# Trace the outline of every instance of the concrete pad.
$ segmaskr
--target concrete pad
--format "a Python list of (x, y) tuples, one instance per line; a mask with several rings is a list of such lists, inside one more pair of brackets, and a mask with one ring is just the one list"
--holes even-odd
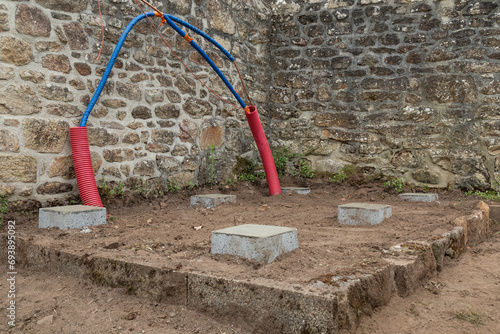
[(339, 223), (349, 225), (376, 225), (382, 222), (383, 220), (392, 216), (392, 206), (383, 204), (359, 203), (352, 203), (338, 206), (338, 219)]
[(190, 206), (200, 205), (209, 208), (215, 207), (221, 204), (226, 203), (231, 203), (236, 204), (236, 195), (216, 194), (208, 194), (206, 195), (199, 195), (191, 196), (190, 201)]
[(434, 202), (438, 201), (438, 194), (434, 193), (406, 193), (398, 195), (400, 198), (405, 200), (419, 202)]
[(106, 208), (80, 205), (75, 205), (71, 206), (65, 206), (46, 208), (39, 208), (39, 228), (45, 228), (56, 227), (63, 230), (93, 226), (101, 225), (106, 223)]
[(270, 263), (275, 260), (277, 256), (290, 252), (298, 247), (297, 228), (249, 224), (230, 227), (212, 232), (211, 254), (229, 254), (236, 255), (263, 263)]
[(310, 193), (310, 188), (306, 187), (283, 187), (281, 188), (282, 194), (287, 194), (291, 192), (294, 192), (301, 195), (306, 195)]

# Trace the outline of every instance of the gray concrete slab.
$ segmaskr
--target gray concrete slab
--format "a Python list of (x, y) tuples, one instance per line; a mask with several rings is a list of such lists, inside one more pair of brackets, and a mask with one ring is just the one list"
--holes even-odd
[(392, 206), (384, 204), (360, 203), (351, 203), (347, 204), (338, 206), (338, 219), (339, 223), (347, 225), (375, 225), (380, 224), (383, 220), (392, 216)]
[(190, 206), (200, 205), (209, 208), (215, 207), (221, 204), (226, 203), (231, 203), (236, 204), (236, 195), (218, 194), (208, 194), (206, 195), (197, 195), (191, 196), (190, 201)]
[(63, 230), (101, 225), (106, 223), (106, 208), (80, 205), (74, 205), (70, 206), (65, 206), (45, 208), (39, 208), (39, 228), (47, 228), (56, 227)]
[(404, 193), (399, 195), (400, 198), (405, 200), (419, 202), (434, 202), (438, 201), (438, 194), (436, 193)]
[(297, 229), (295, 228), (265, 225), (246, 224), (230, 227), (212, 232), (212, 237), (211, 250), (212, 254), (227, 254), (236, 255), (263, 263), (270, 263), (275, 260), (277, 256), (290, 252), (298, 247), (298, 242)]
[(283, 187), (281, 188), (282, 194), (286, 194), (285, 195), (291, 192), (294, 192), (301, 195), (306, 195), (310, 193), (311, 192), (310, 188), (306, 187)]

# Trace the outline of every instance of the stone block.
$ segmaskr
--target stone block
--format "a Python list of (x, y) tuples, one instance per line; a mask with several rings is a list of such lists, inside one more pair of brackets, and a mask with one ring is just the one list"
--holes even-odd
[(298, 194), (301, 195), (306, 195), (310, 193), (311, 192), (310, 188), (306, 187), (281, 187), (282, 194), (287, 195), (285, 194), (293, 193), (293, 192)]
[(392, 206), (384, 204), (358, 203), (352, 203), (338, 206), (338, 219), (339, 223), (349, 225), (376, 225), (382, 222), (383, 220), (392, 216)]
[(221, 204), (226, 203), (231, 203), (236, 204), (236, 195), (214, 194), (208, 194), (206, 195), (199, 195), (191, 196), (190, 201), (191, 206), (200, 205), (209, 208), (215, 207)]
[(433, 277), (437, 270), (437, 264), (430, 244), (426, 242), (410, 242), (391, 247), (384, 255), (384, 260), (391, 264), (394, 274), (394, 284), (398, 295), (403, 298), (410, 295), (424, 282)]
[(434, 193), (406, 193), (398, 195), (400, 198), (405, 200), (419, 202), (434, 202), (438, 201), (438, 194)]
[(474, 210), (472, 214), (467, 216), (462, 216), (457, 218), (453, 221), (454, 225), (458, 226), (463, 228), (465, 245), (475, 245), (487, 239), (490, 231), (489, 209), (487, 213), (485, 210), (478, 209), (480, 210)]
[(193, 309), (218, 319), (234, 319), (237, 313), (238, 324), (247, 329), (249, 333), (265, 333), (270, 334), (293, 333), (338, 333), (337, 314), (337, 297), (329, 295), (324, 296), (309, 292), (301, 286), (293, 288), (289, 287), (284, 288), (274, 283), (266, 285), (216, 277), (204, 274), (189, 272), (188, 277), (188, 292), (187, 297), (189, 309)]
[(490, 212), (490, 216), (491, 224), (500, 224), (500, 205), (489, 205)]
[(106, 223), (106, 208), (97, 207), (80, 205), (75, 205), (71, 206), (65, 206), (46, 208), (39, 208), (39, 228), (45, 228), (56, 227), (63, 230), (75, 228), (84, 228), (84, 227), (101, 225)]
[(212, 232), (211, 254), (229, 254), (236, 255), (263, 263), (270, 263), (275, 260), (277, 256), (290, 252), (298, 247), (297, 229), (293, 228), (276, 226), (249, 224), (245, 224), (215, 231)]

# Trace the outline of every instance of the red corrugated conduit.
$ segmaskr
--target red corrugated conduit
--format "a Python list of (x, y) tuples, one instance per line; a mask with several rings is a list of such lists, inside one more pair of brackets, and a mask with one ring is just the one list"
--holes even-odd
[(70, 140), (72, 152), (72, 156), (79, 190), (83, 205), (92, 206), (103, 207), (98, 191), (94, 175), (90, 154), (87, 127), (72, 127), (70, 130)]
[(269, 189), (270, 196), (281, 194), (281, 189), (277, 172), (271, 150), (261, 123), (257, 110), (255, 106), (247, 106), (245, 109), (245, 113), (253, 136), (260, 154), (264, 167)]

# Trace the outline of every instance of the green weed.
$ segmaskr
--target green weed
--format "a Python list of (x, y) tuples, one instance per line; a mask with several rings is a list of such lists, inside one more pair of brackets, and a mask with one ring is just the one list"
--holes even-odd
[(4, 215), (8, 213), (9, 211), (9, 198), (8, 200), (9, 195), (0, 195), (0, 228), (3, 224), (4, 219)]
[(329, 180), (332, 182), (337, 183), (341, 183), (345, 180), (347, 179), (347, 175), (343, 167), (336, 172), (334, 172)]
[(466, 192), (467, 197), (468, 196), (473, 195), (478, 197), (482, 199), (493, 201), (500, 202), (500, 176), (497, 176), (494, 180), (492, 189), (485, 191), (476, 191), (472, 190), (472, 189)]
[(460, 311), (454, 314), (454, 318), (466, 321), (472, 324), (476, 325), (483, 324), (482, 316), (475, 312), (470, 310), (466, 312), (464, 311)]
[(226, 180), (225, 185), (231, 186), (236, 184), (237, 182), (237, 180), (229, 178), (227, 179)]
[(389, 180), (384, 183), (384, 188), (388, 190), (394, 190), (398, 193), (401, 193), (403, 190), (403, 184), (404, 184), (401, 178), (394, 178)]
[(244, 181), (242, 182), (248, 181), (252, 182), (252, 183), (258, 180), (259, 178), (255, 175), (252, 173), (243, 173), (237, 176), (238, 181)]
[(180, 186), (176, 184), (173, 180), (169, 179), (167, 179), (167, 191), (173, 193), (174, 193), (178, 192), (181, 188)]
[(314, 178), (315, 176), (315, 172), (316, 171), (312, 170), (310, 163), (307, 159), (300, 159), (298, 165), (298, 170), (299, 171), (295, 172), (296, 176), (303, 178)]
[(294, 158), (296, 157), (296, 154), (290, 152), (288, 148), (284, 147), (280, 147), (272, 151), (272, 153), (274, 160), (277, 172), (279, 176), (281, 176), (286, 175), (288, 162), (289, 162)]
[(113, 185), (114, 182), (107, 182), (104, 177), (103, 175), (100, 180), (100, 184), (98, 187), (98, 191), (101, 198), (103, 199), (120, 198), (124, 196), (124, 187), (125, 187), (123, 183), (118, 183), (120, 184)]
[(256, 171), (257, 164), (252, 160), (237, 156), (236, 158), (237, 162), (233, 169), (233, 173), (237, 175), (237, 180), (243, 182), (247, 181), (254, 182), (264, 177), (264, 173)]
[(147, 191), (146, 182), (145, 182), (143, 177), (141, 177), (140, 180), (140, 184), (137, 188), (136, 190), (137, 194), (142, 195), (147, 195)]

